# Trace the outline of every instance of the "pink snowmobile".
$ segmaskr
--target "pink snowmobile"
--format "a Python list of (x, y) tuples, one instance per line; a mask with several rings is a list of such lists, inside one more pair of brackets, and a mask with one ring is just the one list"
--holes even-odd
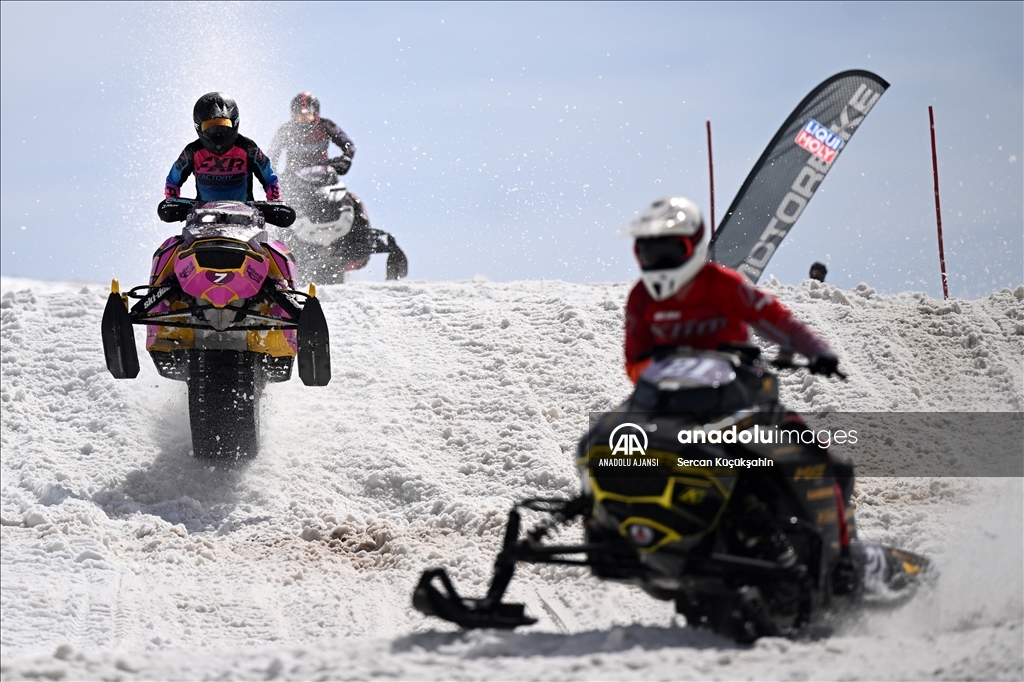
[(146, 346), (161, 377), (187, 382), (193, 450), (198, 459), (233, 459), (256, 456), (259, 439), (259, 403), (264, 384), (289, 380), (296, 356), (303, 384), (322, 387), (330, 381), (329, 335), (326, 321), (312, 283), (308, 294), (294, 290), (295, 263), (286, 244), (269, 239), (264, 222), (287, 228), (294, 220), (294, 211), (280, 203), (220, 201), (201, 203), (191, 199), (165, 199), (157, 210), (166, 221), (186, 220), (182, 233), (166, 240), (154, 253), (149, 285), (137, 286), (122, 294), (115, 279), (102, 319), (102, 339), (108, 369), (115, 378), (135, 378), (139, 373), (139, 362), (132, 325), (147, 325)]

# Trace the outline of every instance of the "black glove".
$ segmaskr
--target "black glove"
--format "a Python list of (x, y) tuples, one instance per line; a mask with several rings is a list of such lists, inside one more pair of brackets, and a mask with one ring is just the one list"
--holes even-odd
[(342, 156), (329, 159), (328, 163), (334, 168), (339, 175), (345, 175), (351, 167), (352, 158), (348, 156)]
[(810, 359), (808, 366), (809, 371), (813, 374), (820, 374), (828, 377), (835, 375), (845, 379), (844, 374), (838, 370), (838, 357), (829, 353), (824, 353)]

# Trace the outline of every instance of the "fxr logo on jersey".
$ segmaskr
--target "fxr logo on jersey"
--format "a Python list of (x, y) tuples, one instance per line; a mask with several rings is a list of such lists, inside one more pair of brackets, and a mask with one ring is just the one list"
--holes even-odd
[(215, 173), (234, 173), (245, 169), (245, 160), (241, 158), (224, 157), (210, 156), (199, 161), (196, 165), (196, 171), (209, 171)]
[(796, 136), (795, 143), (799, 146), (810, 152), (826, 164), (830, 165), (844, 144), (843, 138), (815, 120), (810, 118)]

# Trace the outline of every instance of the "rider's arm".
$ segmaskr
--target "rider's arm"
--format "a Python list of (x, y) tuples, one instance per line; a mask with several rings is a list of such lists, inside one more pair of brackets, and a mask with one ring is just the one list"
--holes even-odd
[(267, 155), (274, 166), (278, 165), (281, 153), (284, 149), (287, 136), (286, 130), (288, 125), (286, 123), (277, 130), (272, 139)]
[(638, 282), (634, 287), (627, 300), (625, 315), (625, 341), (624, 345), (625, 359), (625, 372), (635, 384), (638, 380), (640, 375), (652, 360), (654, 347), (649, 325), (646, 320), (645, 312), (650, 299), (642, 282)]
[(237, 144), (241, 144), (246, 151), (251, 172), (258, 178), (265, 191), (267, 201), (280, 201), (282, 197), (278, 178), (274, 172), (270, 159), (263, 152), (252, 140), (239, 136)]
[(718, 285), (716, 289), (728, 293), (724, 298), (734, 309), (734, 313), (748, 323), (762, 336), (782, 346), (794, 349), (808, 358), (813, 358), (823, 355), (836, 355), (829, 344), (810, 327), (797, 319), (790, 310), (783, 305), (772, 295), (753, 286), (739, 273), (723, 268), (718, 268), (719, 277), (728, 280), (731, 284)]
[(180, 197), (181, 188), (194, 169), (193, 157), (195, 150), (194, 146), (201, 144), (197, 141), (186, 146), (172, 166), (170, 171), (165, 181), (165, 198), (173, 198)]
[(354, 157), (356, 150), (354, 143), (340, 127), (331, 120), (321, 118), (320, 121), (329, 138), (342, 150), (342, 155), (350, 159)]

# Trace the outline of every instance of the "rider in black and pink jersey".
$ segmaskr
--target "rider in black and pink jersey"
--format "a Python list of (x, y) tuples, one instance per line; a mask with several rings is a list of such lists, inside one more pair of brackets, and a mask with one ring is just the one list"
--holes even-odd
[(269, 159), (252, 140), (239, 134), (239, 113), (235, 101), (222, 93), (213, 92), (205, 95), (196, 102), (193, 114), (194, 124), (198, 139), (186, 146), (172, 167), (165, 182), (165, 198), (179, 197), (182, 186), (190, 175), (195, 174), (197, 199), (201, 201), (231, 200), (238, 201), (253, 201), (253, 176), (257, 177), (264, 189), (268, 201), (279, 201), (281, 197), (280, 184)]

